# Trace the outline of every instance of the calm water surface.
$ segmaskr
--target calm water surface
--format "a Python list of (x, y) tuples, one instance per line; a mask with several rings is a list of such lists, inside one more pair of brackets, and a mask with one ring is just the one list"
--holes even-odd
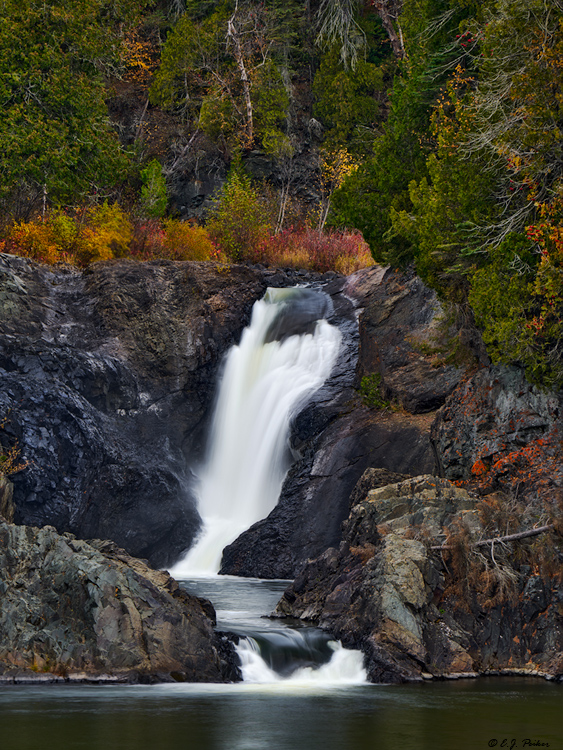
[[(362, 685), (358, 686), (300, 685), (278, 682), (273, 684), (117, 686), (7, 686), (0, 688), (0, 750), (170, 750), (193, 749), (204, 750), (430, 750), (477, 750), (495, 746), (499, 748), (548, 747), (552, 750), (563, 750), (563, 687), (542, 680), (511, 678), (486, 678), (475, 680), (396, 686)], [(221, 626), (230, 623), (236, 628), (259, 627), (259, 612), (270, 611), (285, 583), (228, 581), (188, 582), (185, 586), (200, 594), (206, 593), (216, 602)], [(280, 627), (279, 623), (260, 621), (263, 627)]]

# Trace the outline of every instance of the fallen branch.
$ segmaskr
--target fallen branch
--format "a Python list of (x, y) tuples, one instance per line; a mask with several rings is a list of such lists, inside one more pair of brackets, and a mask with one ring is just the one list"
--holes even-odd
[[(471, 546), (474, 547), (492, 545), (498, 542), (504, 543), (505, 542), (514, 541), (538, 535), (549, 531), (555, 528), (555, 524), (549, 524), (541, 527), (501, 537), (492, 538), (472, 543)], [(431, 546), (430, 550), (447, 550), (452, 549), (452, 545), (442, 544), (443, 545)]]

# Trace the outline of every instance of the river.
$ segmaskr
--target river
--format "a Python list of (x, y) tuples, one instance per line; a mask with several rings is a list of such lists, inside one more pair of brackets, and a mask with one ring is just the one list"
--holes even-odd
[[(523, 744), (526, 740), (543, 743), (552, 750), (563, 748), (563, 706), (561, 686), (543, 680), (500, 677), (401, 685), (348, 684), (344, 681), (279, 679), (273, 682), (247, 682), (226, 685), (172, 684), (150, 685), (76, 685), (6, 686), (0, 688), (0, 749), (5, 750), (175, 750), (196, 748), (200, 750), (433, 750), (477, 750), (494, 746), (510, 748), (542, 746)], [(218, 626), (250, 631), (279, 631), (285, 625), (259, 617), (272, 609), (286, 582), (218, 578), (182, 582), (188, 590), (213, 597), (218, 613)]]

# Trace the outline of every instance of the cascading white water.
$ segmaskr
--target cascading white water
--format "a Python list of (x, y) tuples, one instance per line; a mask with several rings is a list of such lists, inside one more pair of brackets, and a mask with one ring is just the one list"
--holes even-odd
[(269, 667), (260, 654), (260, 648), (254, 639), (250, 638), (241, 639), (236, 649), (241, 661), (241, 669), (244, 681), (252, 683), (274, 683), (283, 682), (286, 686), (312, 684), (325, 685), (358, 685), (367, 683), (367, 676), (363, 661), (363, 655), (360, 651), (344, 649), (339, 642), (333, 641), (329, 643), (334, 653), (329, 662), (316, 668), (310, 667), (302, 667), (297, 669), (288, 677), (284, 677)]
[(195, 545), (170, 572), (176, 577), (217, 574), (223, 549), (254, 523), (263, 518), (275, 507), (287, 469), (287, 444), (291, 420), (329, 376), (337, 357), (341, 339), (340, 331), (323, 319), (315, 321), (310, 315), (305, 330), (313, 329), (312, 333), (291, 334), (300, 328), (291, 324), (291, 305), (303, 296), (303, 289), (270, 289), (263, 299), (255, 303), (250, 324), (244, 331), (239, 345), (232, 348), (227, 358), (212, 426), (210, 455), (199, 477), (197, 492), (204, 529)]

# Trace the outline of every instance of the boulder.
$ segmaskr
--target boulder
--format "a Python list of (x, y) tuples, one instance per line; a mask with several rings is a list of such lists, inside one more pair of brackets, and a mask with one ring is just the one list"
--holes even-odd
[(58, 534), (53, 527), (38, 528), (12, 525), (0, 520), (0, 588), (2, 600), (0, 611), (0, 682), (60, 680), (82, 681), (95, 680), (128, 682), (165, 681), (222, 682), (237, 679), (236, 657), (230, 643), (213, 630), (214, 614), (211, 603), (186, 594), (168, 574), (153, 570), (145, 562), (131, 557), (111, 542), (98, 540), (82, 541), (69, 534)]
[(400, 682), (432, 677), (471, 676), (500, 670), (560, 677), (563, 670), (563, 622), (560, 615), (563, 593), (556, 574), (544, 570), (542, 576), (532, 572), (532, 563), (537, 550), (523, 544), (514, 556), (501, 547), (487, 557), (485, 547), (471, 547), (484, 531), (478, 498), (444, 479), (426, 475), (368, 491), (366, 498), (352, 507), (339, 548), (330, 548), (314, 560), (310, 560), (284, 594), (275, 611), (276, 616), (298, 618), (319, 625), (348, 646), (364, 650), (369, 677), (374, 682)]

